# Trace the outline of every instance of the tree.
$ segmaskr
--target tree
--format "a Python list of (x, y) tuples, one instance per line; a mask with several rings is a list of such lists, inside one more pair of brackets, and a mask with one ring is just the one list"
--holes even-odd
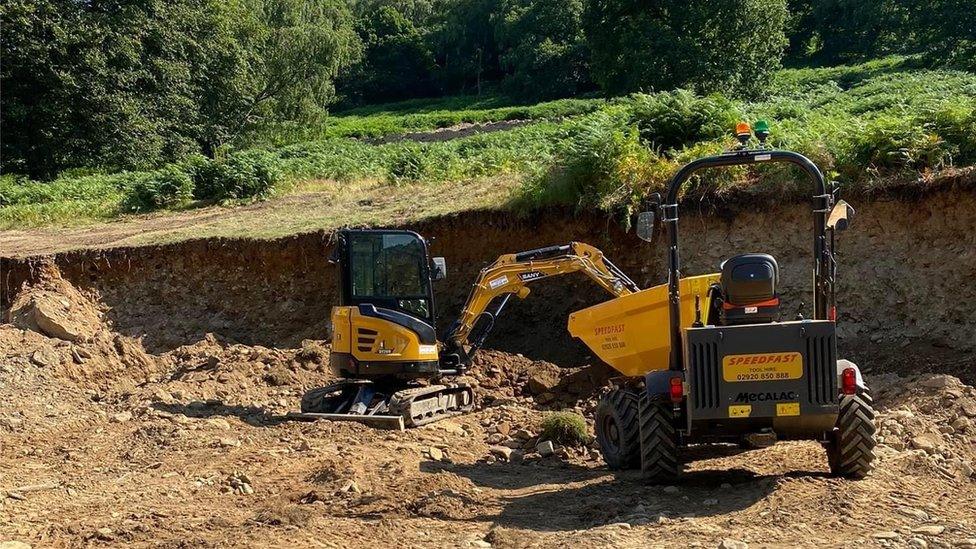
[(364, 50), (362, 59), (343, 74), (340, 80), (340, 91), (352, 102), (357, 103), (395, 100), (434, 95), (438, 91), (434, 75), (437, 68), (424, 25), (428, 23), (429, 11), (417, 2), (373, 2), (358, 4), (356, 28)]
[(589, 76), (588, 53), (582, 26), (583, 0), (536, 0), (524, 1), (510, 0), (503, 9), (496, 32), (501, 67), (506, 73), (504, 85), (510, 93), (537, 98), (546, 98), (572, 95), (593, 87)]
[(920, 54), (921, 59), (934, 66), (955, 67), (972, 70), (976, 65), (976, 8), (971, 0), (790, 0), (790, 54), (792, 58), (831, 64), (862, 61), (893, 53), (906, 54)]
[(779, 67), (786, 41), (784, 30), (787, 16), (785, 0), (739, 0), (732, 2), (719, 2), (708, 0), (660, 0), (652, 3), (642, 0), (587, 0), (584, 23), (591, 52), (591, 65), (594, 79), (610, 94), (642, 90), (649, 91), (685, 87), (701, 92), (720, 91), (724, 93), (750, 94), (759, 91), (772, 72)]
[(484, 83), (501, 80), (502, 74), (499, 63), (499, 53), (495, 36), (495, 25), (499, 12), (500, 0), (455, 0), (439, 4), (443, 7), (436, 24), (436, 32), (431, 36), (439, 71), (440, 80), (445, 91), (453, 93), (473, 90), (477, 93), (481, 92)]
[(201, 54), (219, 15), (189, 9), (182, 3), (150, 2), (138, 7), (132, 3), (79, 3), (68, 0), (12, 0), (3, 5), (2, 72), (3, 164), (3, 170), (48, 177), (64, 168), (83, 165), (122, 168), (148, 167), (155, 159), (177, 157), (193, 149), (198, 114), (192, 99), (192, 61)]
[(338, 70), (356, 56), (358, 45), (348, 10), (341, 0), (298, 1), (244, 0), (124, 0), (77, 2), (73, 0), (8, 0), (0, 8), (5, 27), (0, 42), (3, 61), (0, 71), (0, 115), (3, 119), (2, 170), (49, 178), (65, 168), (85, 166), (109, 169), (146, 169), (200, 150), (212, 154), (220, 146), (255, 125), (271, 119), (295, 118), (322, 113), (332, 96), (332, 81)]
[(904, 30), (899, 34), (904, 40), (914, 29), (915, 43), (914, 50), (923, 52), (932, 64), (939, 66), (953, 67), (976, 72), (976, 6), (972, 0), (914, 0), (909, 2), (908, 16), (903, 18)]
[(229, 42), (228, 47), (236, 53), (214, 64), (209, 81), (219, 84), (211, 89), (201, 86), (206, 107), (201, 114), (211, 123), (201, 141), (206, 152), (211, 154), (216, 147), (235, 138), (255, 126), (270, 120), (307, 121), (324, 114), (335, 96), (334, 82), (341, 69), (358, 59), (361, 52), (361, 44), (354, 30), (352, 14), (343, 0), (244, 0), (234, 18), (227, 21), (237, 43)]

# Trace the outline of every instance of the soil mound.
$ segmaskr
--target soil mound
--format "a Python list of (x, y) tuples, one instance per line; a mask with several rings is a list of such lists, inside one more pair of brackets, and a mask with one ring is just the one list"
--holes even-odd
[(59, 269), (54, 264), (40, 264), (35, 282), (24, 286), (14, 299), (10, 309), (8, 321), (18, 328), (38, 332), (49, 337), (71, 342), (84, 342), (92, 340), (102, 326), (100, 311), (94, 303), (61, 277)]
[(91, 387), (119, 382), (120, 374), (131, 384), (145, 380), (157, 370), (157, 361), (144, 351), (140, 341), (112, 332), (103, 319), (102, 306), (91, 296), (86, 295), (62, 278), (58, 268), (52, 264), (40, 264), (38, 268), (38, 276), (32, 283), (24, 285), (14, 298), (5, 319), (10, 323), (0, 325), (0, 352), (4, 357), (4, 370), (8, 373), (27, 374), (33, 368), (43, 369), (48, 376), (75, 381)]

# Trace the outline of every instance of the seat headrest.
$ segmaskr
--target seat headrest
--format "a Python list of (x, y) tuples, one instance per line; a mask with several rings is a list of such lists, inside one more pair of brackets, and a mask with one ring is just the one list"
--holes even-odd
[(775, 259), (769, 254), (755, 253), (737, 255), (726, 260), (721, 265), (721, 285), (727, 301), (740, 304), (771, 299), (776, 295), (776, 287), (778, 283), (778, 265)]

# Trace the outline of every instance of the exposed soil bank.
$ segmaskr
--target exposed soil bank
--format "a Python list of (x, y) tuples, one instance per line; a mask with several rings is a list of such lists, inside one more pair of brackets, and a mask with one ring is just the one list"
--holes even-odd
[[(84, 289), (98, 294), (116, 331), (143, 339), (148, 350), (159, 352), (199, 341), (208, 331), (225, 340), (280, 347), (297, 345), (305, 338), (322, 339), (326, 333), (328, 312), (335, 300), (335, 270), (327, 264), (331, 235), (316, 233), (269, 241), (237, 240), (204, 240), (161, 246), (64, 253), (53, 258), (65, 278)], [(875, 361), (903, 365), (909, 370), (937, 369), (973, 379), (976, 327), (976, 194), (946, 190), (917, 201), (889, 200), (855, 204), (859, 212), (851, 230), (840, 237), (839, 293), (840, 333), (843, 352), (870, 368)], [(441, 328), (455, 317), (479, 269), (501, 254), (577, 240), (598, 246), (643, 287), (665, 281), (663, 241), (647, 245), (603, 217), (542, 214), (529, 220), (498, 213), (466, 213), (408, 227), (434, 239), (433, 254), (447, 257), (450, 276), (436, 287)], [(785, 316), (792, 317), (802, 300), (810, 304), (811, 257), (810, 210), (808, 204), (759, 208), (723, 217), (710, 212), (685, 210), (681, 223), (683, 272), (693, 274), (714, 271), (721, 260), (737, 253), (760, 251), (774, 254), (780, 264)], [(488, 346), (569, 365), (586, 360), (586, 350), (564, 330), (568, 313), (607, 298), (581, 274), (538, 283), (527, 300), (512, 304), (488, 341)], [(4, 308), (23, 282), (32, 278), (42, 258), (4, 260), (2, 282)]]

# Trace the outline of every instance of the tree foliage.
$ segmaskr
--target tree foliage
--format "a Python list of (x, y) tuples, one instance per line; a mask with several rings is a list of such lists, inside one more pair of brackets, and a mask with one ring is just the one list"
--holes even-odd
[(917, 54), (929, 65), (974, 70), (976, 65), (976, 4), (971, 0), (790, 0), (790, 54), (792, 58), (830, 64), (861, 61), (892, 53)]
[(533, 0), (527, 1), (509, 0), (503, 8), (498, 21), (497, 38), (499, 42), (501, 68), (506, 74), (504, 85), (509, 92), (536, 98), (547, 98), (573, 95), (592, 88), (589, 72), (588, 54), (582, 24), (583, 0)]
[[(1, 5), (0, 57), (1, 171), (48, 179), (68, 168), (151, 170), (197, 153), (220, 159), (267, 127), (313, 128), (336, 100), (355, 105), (422, 97), (502, 91), (517, 103), (596, 90), (611, 95), (635, 91), (668, 92), (680, 87), (702, 95), (717, 91), (731, 97), (761, 94), (787, 50), (791, 64), (832, 64), (854, 62), (892, 53), (912, 55), (912, 63), (976, 71), (976, 4), (971, 0), (373, 0), (6, 0)], [(667, 110), (687, 104), (682, 94), (655, 97), (655, 120), (666, 120)]]
[(366, 103), (436, 95), (439, 90), (436, 79), (436, 65), (430, 39), (430, 28), (431, 4), (422, 0), (405, 0), (392, 2), (381, 0), (373, 0), (357, 4), (355, 27), (363, 47), (363, 55), (360, 61), (343, 74), (339, 85), (347, 100), (354, 103)]
[(349, 12), (340, 0), (301, 1), (243, 0), (127, 0), (80, 2), (69, 0), (11, 0), (3, 4), (2, 65), (3, 170), (47, 178), (67, 167), (90, 166), (111, 169), (144, 169), (201, 150), (212, 155), (218, 147), (255, 124), (271, 117), (297, 117), (321, 112), (332, 96), (332, 79), (358, 52)]
[(778, 67), (786, 41), (784, 28), (787, 14), (784, 0), (741, 0), (733, 2), (717, 2), (709, 0), (662, 0), (652, 4), (639, 0), (589, 0), (585, 16), (585, 25), (592, 58), (593, 77), (607, 92), (618, 93), (641, 90), (653, 91), (684, 87), (704, 92), (751, 93), (761, 89), (769, 74)]

